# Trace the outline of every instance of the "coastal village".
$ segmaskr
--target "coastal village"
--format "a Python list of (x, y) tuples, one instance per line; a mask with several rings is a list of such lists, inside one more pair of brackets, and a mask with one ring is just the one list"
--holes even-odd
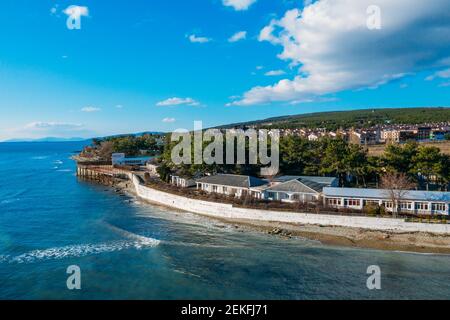
[[(437, 218), (439, 223), (447, 223), (450, 212), (450, 202), (449, 181), (440, 184), (440, 190), (429, 190), (431, 183), (427, 182), (426, 191), (405, 180), (404, 174), (395, 174), (390, 176), (385, 183), (379, 183), (374, 187), (348, 186), (347, 182), (352, 176), (347, 176), (344, 182), (336, 175), (302, 175), (283, 174), (268, 178), (263, 178), (247, 174), (224, 173), (205, 170), (186, 175), (186, 170), (168, 170), (165, 163), (158, 157), (145, 157), (146, 150), (139, 150), (139, 156), (131, 156), (123, 152), (111, 152), (110, 159), (94, 159), (78, 158), (79, 176), (85, 176), (88, 171), (91, 176), (100, 177), (114, 172), (123, 176), (128, 172), (134, 172), (145, 182), (151, 181), (171, 187), (166, 190), (176, 190), (190, 196), (188, 190), (195, 190), (205, 195), (215, 195), (229, 199), (249, 199), (253, 202), (286, 204), (288, 210), (290, 205), (297, 205), (297, 209), (315, 206), (317, 213), (339, 212), (340, 214), (359, 213), (363, 215), (382, 216), (431, 216)], [(299, 129), (295, 130), (287, 129), (281, 131), (283, 137), (296, 137), (313, 142), (323, 139), (342, 139), (346, 144), (364, 146), (383, 143), (394, 146), (400, 146), (406, 142), (420, 145), (427, 142), (448, 140), (450, 136), (450, 123), (444, 122), (417, 126), (407, 125), (387, 125), (366, 129), (335, 131)], [(164, 136), (151, 136), (154, 151), (162, 152), (165, 144)], [(438, 178), (431, 174), (431, 179), (436, 185)]]
[[(323, 137), (328, 137), (332, 138), (341, 137), (346, 141), (350, 143), (364, 146), (394, 143), (404, 143), (408, 141), (435, 142), (450, 140), (450, 122), (442, 122), (438, 123), (430, 123), (411, 125), (394, 125), (388, 124), (378, 125), (367, 128), (358, 128), (331, 130), (324, 128), (314, 128), (280, 129), (281, 136), (297, 136), (306, 138), (310, 141), (316, 141)], [(252, 125), (240, 127), (243, 129), (257, 129), (259, 126)], [(274, 124), (270, 123), (264, 123), (264, 126), (270, 127)]]

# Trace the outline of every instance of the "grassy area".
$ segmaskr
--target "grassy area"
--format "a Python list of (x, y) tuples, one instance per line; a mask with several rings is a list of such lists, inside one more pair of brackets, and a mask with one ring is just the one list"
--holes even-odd
[[(450, 155), (450, 141), (444, 141), (440, 142), (421, 142), (420, 145), (430, 146), (437, 147), (441, 150), (441, 152), (445, 154)], [(379, 156), (383, 155), (386, 147), (386, 145), (378, 145), (374, 146), (369, 146), (369, 155), (374, 156)]]

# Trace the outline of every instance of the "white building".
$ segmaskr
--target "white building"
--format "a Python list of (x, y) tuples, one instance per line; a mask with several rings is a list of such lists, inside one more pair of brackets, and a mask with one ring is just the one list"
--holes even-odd
[(324, 187), (337, 186), (339, 181), (335, 178), (303, 176), (283, 176), (276, 178), (270, 182), (269, 181), (249, 176), (222, 174), (213, 176), (205, 177), (196, 181), (197, 183), (197, 189), (205, 191), (209, 193), (216, 193), (239, 197), (249, 195), (256, 199), (289, 202), (313, 202), (319, 200)]
[(172, 176), (171, 174), (170, 179), (172, 185), (180, 187), (185, 188), (196, 186), (196, 183), (194, 179), (190, 178), (173, 175)]
[(217, 174), (219, 175), (210, 176), (199, 179), (196, 181), (197, 185), (197, 189), (210, 193), (216, 193), (230, 196), (241, 197), (248, 195), (260, 199), (263, 197), (264, 189), (268, 182), (268, 181), (249, 176), (226, 174)]
[(264, 199), (281, 201), (286, 202), (300, 202), (305, 203), (310, 202), (314, 202), (319, 200), (323, 191), (323, 188), (328, 187), (336, 187), (339, 183), (337, 178), (329, 177), (305, 176), (282, 176), (275, 179), (264, 191)]
[[(385, 207), (387, 211), (394, 211), (392, 200), (389, 195), (391, 191), (380, 189), (337, 188), (327, 187), (323, 191), (324, 205), (337, 208), (346, 208), (360, 210), (369, 205), (376, 205)], [(406, 213), (417, 214), (426, 214), (449, 215), (450, 211), (450, 192), (442, 192), (420, 191), (411, 190), (406, 192), (402, 197), (401, 202), (401, 211)]]

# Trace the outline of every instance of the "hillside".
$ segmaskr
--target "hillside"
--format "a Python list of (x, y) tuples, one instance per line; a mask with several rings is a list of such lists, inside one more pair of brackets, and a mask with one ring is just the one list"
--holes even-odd
[(326, 112), (295, 115), (278, 117), (261, 120), (223, 126), (220, 128), (226, 128), (242, 126), (272, 127), (283, 128), (297, 128), (301, 127), (314, 128), (326, 128), (330, 130), (335, 130), (339, 128), (352, 128), (350, 127), (360, 128), (369, 127), (378, 124), (415, 124), (450, 121), (450, 107), (434, 107), (432, 108), (409, 108), (387, 109), (375, 109), (344, 111)]

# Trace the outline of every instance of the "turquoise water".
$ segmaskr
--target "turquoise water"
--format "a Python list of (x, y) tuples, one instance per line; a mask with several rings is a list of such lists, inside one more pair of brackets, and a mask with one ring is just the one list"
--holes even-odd
[[(0, 144), (0, 299), (354, 299), (411, 298), (450, 299), (450, 256), (425, 255), (332, 247), (304, 239), (283, 239), (258, 233), (244, 233), (231, 226), (193, 215), (142, 204), (134, 199), (118, 195), (107, 188), (76, 180), (74, 163), (69, 159), (72, 152), (82, 149), (80, 143)], [(379, 265), (382, 272), (382, 290), (371, 291), (366, 288), (366, 270), (369, 265)], [(81, 291), (71, 291), (66, 288), (66, 268), (72, 264), (81, 267)]]

